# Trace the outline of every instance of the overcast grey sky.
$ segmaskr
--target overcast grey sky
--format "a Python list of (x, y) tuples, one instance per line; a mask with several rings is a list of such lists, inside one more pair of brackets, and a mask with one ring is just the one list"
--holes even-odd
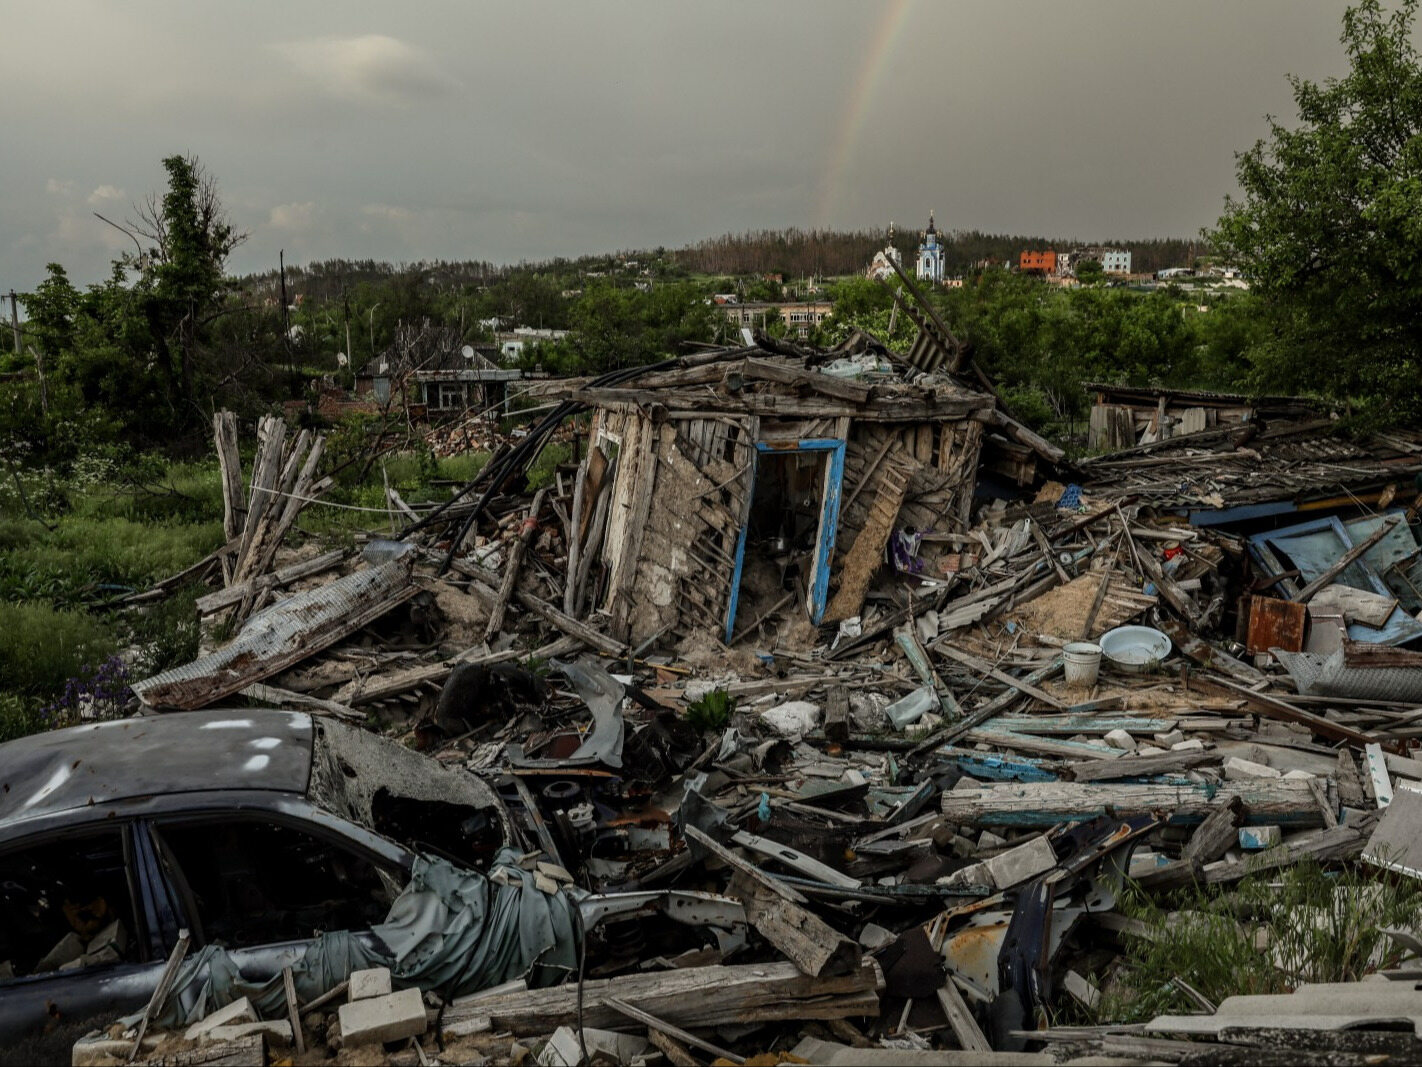
[(1346, 69), (1338, 39), (1343, 3), (1324, 0), (1026, 3), (937, 0), (680, 3), (675, 2), (350, 4), (35, 3), (0, 3), (0, 97), (6, 102), (0, 152), (0, 288), (30, 288), (49, 260), (63, 262), (77, 280), (94, 281), (128, 240), (93, 217), (131, 214), (130, 202), (162, 184), (161, 157), (195, 152), (217, 177), (234, 223), (251, 233), (230, 264), (240, 272), (317, 258), (518, 260), (690, 242), (729, 231), (790, 226), (922, 228), (932, 207), (942, 227), (1097, 238), (1191, 235), (1213, 221), (1233, 183), (1233, 154), (1266, 133), (1265, 113), (1293, 117), (1287, 72), (1321, 79)]

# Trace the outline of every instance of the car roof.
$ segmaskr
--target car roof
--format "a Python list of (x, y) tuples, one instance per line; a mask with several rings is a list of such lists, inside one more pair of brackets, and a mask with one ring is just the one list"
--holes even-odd
[(304, 794), (310, 777), (313, 728), (308, 714), (273, 710), (245, 709), (168, 713), (86, 724), (32, 735), (0, 745), (0, 823), (29, 819), (98, 804), (173, 793), (233, 790)]

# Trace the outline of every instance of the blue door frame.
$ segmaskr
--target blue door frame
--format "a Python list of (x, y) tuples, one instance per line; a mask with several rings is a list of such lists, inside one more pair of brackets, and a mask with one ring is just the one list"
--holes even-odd
[(735, 553), (733, 579), (725, 626), (725, 641), (730, 642), (734, 632), (749, 521), (761, 456), (811, 452), (827, 452), (829, 460), (822, 489), (822, 505), (813, 566), (809, 605), (811, 621), (817, 625), (821, 622), (827, 603), (830, 565), (836, 537), (846, 442), (841, 439), (826, 438), (822, 439), (803, 439), (782, 443), (757, 442), (751, 472), (750, 491), (747, 498), (746, 515), (740, 530)]

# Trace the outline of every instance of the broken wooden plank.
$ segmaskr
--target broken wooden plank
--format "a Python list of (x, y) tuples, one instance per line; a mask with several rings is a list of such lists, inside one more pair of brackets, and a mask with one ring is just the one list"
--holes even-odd
[(978, 1025), (953, 979), (949, 978), (936, 992), (939, 1004), (961, 1048), (967, 1052), (992, 1053), (992, 1046)]
[(524, 556), (534, 536), (538, 531), (538, 518), (547, 490), (541, 487), (535, 494), (527, 516), (510, 550), (495, 602), (491, 610), (484, 632), (484, 639), (489, 642), (502, 630), (506, 610), (518, 579)]
[(854, 973), (861, 966), (861, 950), (859, 945), (831, 927), (816, 915), (792, 901), (785, 899), (743, 872), (739, 872), (731, 881), (730, 895), (739, 897), (745, 905), (747, 918), (760, 934), (804, 973), (816, 977)]
[(625, 1016), (606, 1002), (611, 996), (683, 1029), (787, 1020), (826, 1019), (879, 1014), (878, 992), (883, 980), (876, 963), (868, 957), (853, 975), (816, 978), (804, 975), (791, 963), (758, 963), (736, 966), (717, 965), (645, 974), (637, 973), (541, 989), (477, 995), (455, 999), (445, 1010), (443, 1029), (448, 1036), (458, 1036), (485, 1020), (494, 1027), (520, 1033), (546, 1033), (574, 1018), (581, 993), (584, 1026), (607, 1028), (618, 1026)]
[(545, 601), (523, 590), (518, 590), (515, 595), (520, 603), (568, 636), (577, 638), (589, 647), (613, 657), (620, 657), (626, 654), (627, 645), (615, 640), (565, 614)]
[(1278, 698), (1255, 692), (1244, 686), (1226, 679), (1208, 679), (1198, 678), (1191, 681), (1192, 687), (1199, 687), (1229, 695), (1241, 696), (1250, 709), (1261, 715), (1305, 726), (1320, 736), (1361, 745), (1375, 743), (1378, 739), (1368, 734), (1305, 711)]
[(950, 644), (940, 641), (933, 646), (936, 651), (998, 681), (1023, 694), (1055, 708), (1066, 710), (1070, 704), (1039, 688), (1026, 678), (1020, 679), (1000, 670), (991, 664)]
[(973, 826), (1008, 826), (1016, 828), (1048, 828), (1062, 821), (1080, 821), (1111, 813), (1116, 817), (1163, 812), (1170, 816), (1172, 822), (1187, 823), (1202, 820), (1237, 794), (1242, 798), (1250, 823), (1257, 825), (1274, 823), (1315, 828), (1324, 822), (1315, 798), (1306, 781), (1264, 778), (1233, 782), (1229, 793), (1220, 793), (1216, 784), (1122, 784), (1043, 782), (1004, 784), (981, 789), (951, 790), (942, 793), (942, 812), (950, 821)]
[[(939, 745), (950, 742), (992, 719), (1019, 698), (1020, 694), (1015, 688), (1010, 688), (981, 707), (968, 714), (961, 720), (934, 732), (910, 751), (910, 756), (917, 756)], [(1020, 681), (1033, 684), (1043, 681), (1062, 668), (1063, 660), (1057, 656), (1048, 664), (1027, 675)]]
[(1182, 859), (1195, 864), (1204, 864), (1218, 859), (1237, 842), (1237, 828), (1244, 823), (1245, 815), (1243, 800), (1239, 795), (1233, 795), (1205, 818), (1195, 830), (1182, 851)]
[(301, 579), (321, 573), (341, 563), (350, 554), (344, 549), (335, 549), (309, 559), (292, 563), (267, 574), (232, 584), (221, 590), (197, 599), (196, 608), (200, 616), (209, 615), (228, 607), (234, 606), (257, 589), (283, 587)]
[(236, 415), (232, 411), (224, 410), (213, 414), (214, 437), (220, 472), (224, 511), (224, 537), (229, 541), (239, 538), (245, 524), (247, 505), (242, 489), (242, 476)]
[(1066, 772), (1072, 781), (1085, 782), (1117, 780), (1128, 777), (1149, 776), (1183, 771), (1218, 758), (1215, 754), (1205, 751), (1184, 751), (1142, 756), (1124, 756), (1120, 758), (1078, 762), (1071, 765)]
[(659, 1033), (691, 1045), (733, 1064), (740, 1065), (746, 1062), (745, 1058), (702, 1039), (617, 997), (606, 996), (604, 1003), (630, 1018), (648, 1027), (650, 1040), (652, 1034)]
[(125, 1059), (131, 1062), (141, 1047), (148, 1027), (154, 1016), (161, 1012), (171, 992), (173, 983), (184, 960), (191, 942), (190, 932), (185, 928), (180, 930), (177, 940), (161, 972), (136, 1028), (135, 1036)]

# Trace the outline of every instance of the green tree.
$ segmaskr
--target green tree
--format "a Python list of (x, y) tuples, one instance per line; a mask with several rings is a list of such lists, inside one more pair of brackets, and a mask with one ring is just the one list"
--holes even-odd
[(1299, 120), (1294, 129), (1270, 119), (1270, 136), (1236, 157), (1241, 199), (1228, 198), (1211, 240), (1218, 252), (1245, 270), (1273, 329), (1271, 338), (1251, 350), (1254, 384), (1261, 388), (1310, 390), (1372, 402), (1384, 417), (1408, 417), (1422, 413), (1422, 154), (1422, 64), (1410, 36), (1418, 0), (1406, 0), (1389, 15), (1376, 0), (1366, 0), (1345, 12), (1341, 39), (1351, 65), (1346, 76), (1321, 83), (1290, 77)]
[(1075, 265), (1075, 273), (1078, 280), (1085, 285), (1092, 285), (1101, 281), (1104, 276), (1104, 269), (1099, 261), (1092, 259), (1086, 259)]

